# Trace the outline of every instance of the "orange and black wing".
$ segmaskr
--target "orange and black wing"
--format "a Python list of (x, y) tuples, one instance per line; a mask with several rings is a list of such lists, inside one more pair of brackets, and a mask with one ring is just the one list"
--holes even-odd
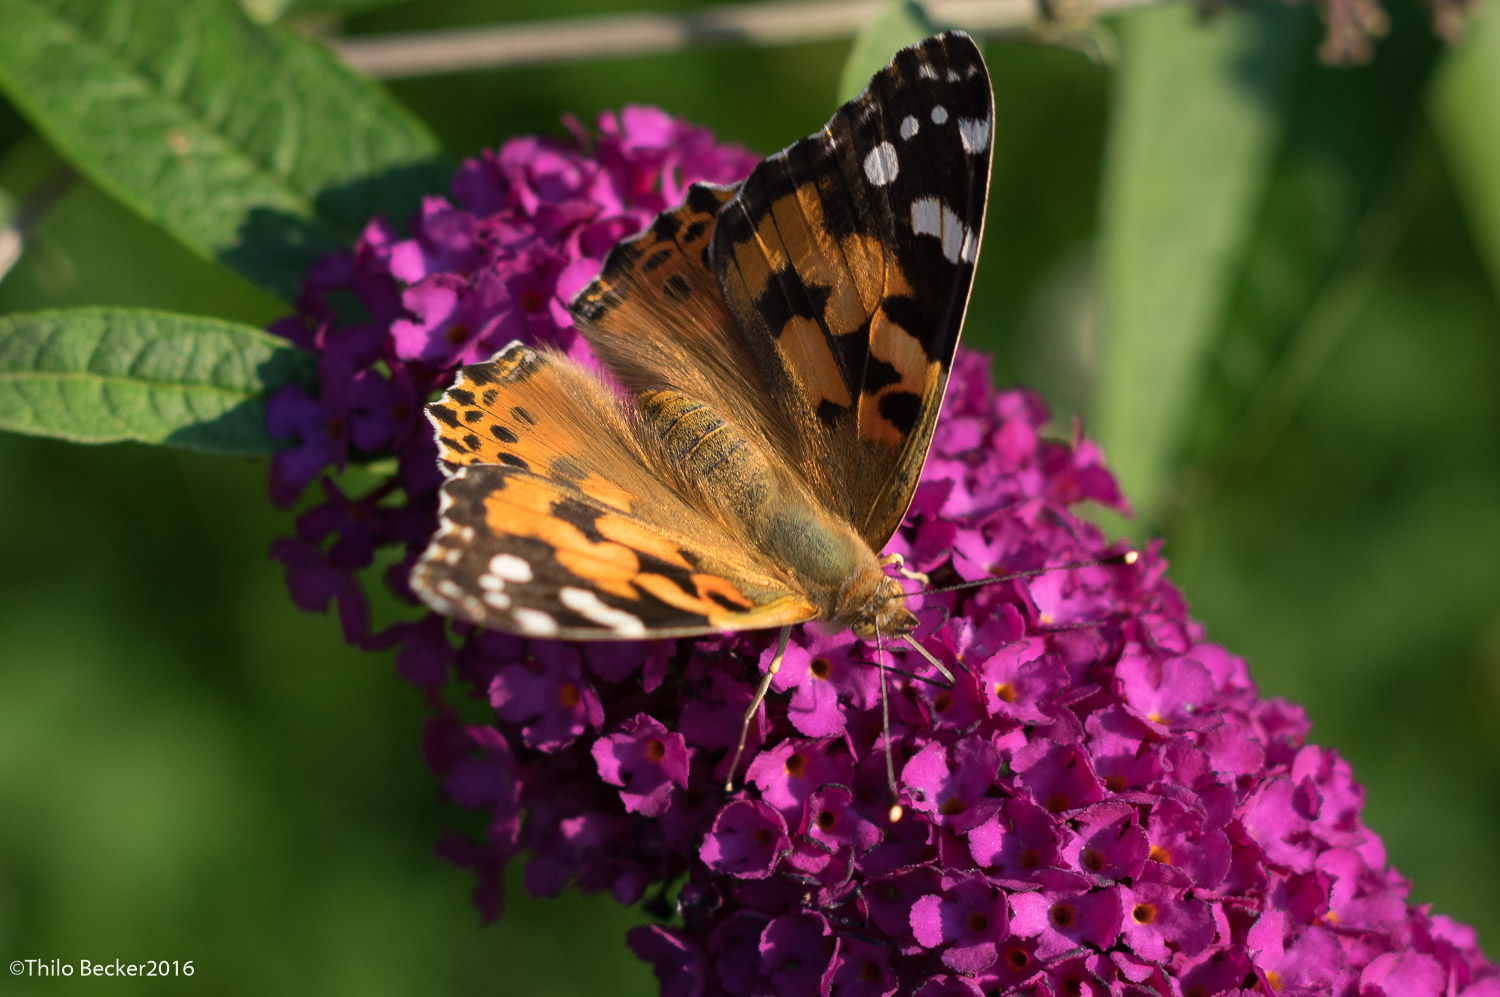
[(491, 628), (532, 635), (576, 639), (686, 636), (803, 622), (817, 613), (789, 579), (668, 488), (670, 473), (655, 465), (607, 388), (586, 370), (562, 356), (513, 343), (490, 362), (463, 368), (454, 386), (427, 409), (438, 439), (440, 465), (449, 476), (441, 491), (439, 527), (411, 576), (412, 589), (435, 610)]
[(658, 216), (646, 230), (617, 244), (608, 255), (597, 278), (577, 294), (570, 306), (578, 326), (602, 364), (637, 395), (664, 388), (679, 391), (712, 407), (718, 414), (733, 418), (736, 428), (775, 454), (796, 450), (799, 441), (788, 412), (777, 406), (747, 341), (736, 331), (709, 263), (709, 249), (717, 214), (735, 195), (739, 187), (692, 184), (680, 204)]
[(990, 167), (994, 107), (989, 78), (978, 48), (966, 34), (948, 32), (900, 51), (857, 98), (839, 108), (823, 129), (761, 162), (717, 214), (709, 257), (727, 308), (778, 409), (800, 437), (788, 454), (832, 511), (846, 516), (873, 550), (881, 550), (905, 514), (925, 459), (966, 310), (982, 231)]

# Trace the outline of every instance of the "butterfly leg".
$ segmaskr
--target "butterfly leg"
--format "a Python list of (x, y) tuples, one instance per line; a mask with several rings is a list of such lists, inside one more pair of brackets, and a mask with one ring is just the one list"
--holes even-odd
[(879, 559), (882, 567), (894, 566), (897, 572), (901, 577), (918, 582), (925, 585), (930, 583), (930, 578), (926, 573), (918, 572), (906, 568), (903, 556), (895, 551), (884, 555)]
[(905, 811), (899, 801), (899, 790), (896, 780), (890, 728), (890, 719), (886, 669), (882, 636), (877, 625), (876, 632), (876, 659), (880, 672), (880, 691), (882, 722), (882, 736), (890, 803), (887, 818), (889, 823), (894, 824), (900, 821)]
[(748, 730), (768, 692), (772, 681), (780, 669), (787, 646), (791, 627), (783, 626), (779, 634), (775, 653), (743, 717), (739, 739), (731, 760), (725, 786), (726, 792), (733, 792), (734, 775), (748, 736)]
[(924, 647), (909, 634), (905, 634), (902, 638), (909, 646), (915, 650), (944, 677), (948, 688), (955, 686), (956, 680), (952, 672), (937, 659)]

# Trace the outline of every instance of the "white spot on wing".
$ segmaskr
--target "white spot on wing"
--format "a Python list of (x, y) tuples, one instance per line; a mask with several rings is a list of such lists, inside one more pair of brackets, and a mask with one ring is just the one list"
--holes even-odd
[(977, 240), (974, 233), (964, 224), (955, 211), (934, 196), (916, 199), (911, 206), (911, 223), (914, 234), (935, 236), (940, 240), (945, 258), (951, 263), (958, 263), (961, 259), (971, 263), (977, 254)]
[(921, 77), (932, 80), (936, 80), (938, 78), (935, 70), (925, 62), (918, 66), (918, 73)]
[(919, 122), (914, 116), (908, 115), (902, 121), (900, 125), (900, 135), (903, 140), (908, 140), (918, 133), (920, 126)]
[(518, 556), (506, 553), (494, 555), (489, 564), (489, 572), (498, 578), (503, 580), (523, 583), (532, 581), (534, 576), (530, 564)]
[(989, 145), (991, 132), (989, 118), (980, 119), (958, 119), (958, 126), (963, 147), (970, 154), (978, 154), (984, 152)]
[(942, 105), (937, 105), (932, 108), (930, 115), (933, 124), (942, 125), (948, 120), (948, 110)]
[(897, 177), (899, 170), (897, 154), (893, 145), (888, 141), (883, 141), (871, 150), (864, 160), (864, 170), (869, 181), (876, 186), (882, 186), (893, 182)]
[(556, 634), (558, 627), (556, 620), (548, 614), (542, 611), (529, 608), (521, 607), (513, 610), (512, 615), (516, 623), (524, 633), (534, 636), (551, 636)]
[(496, 609), (506, 609), (510, 607), (511, 603), (511, 598), (503, 592), (497, 591), (488, 591), (483, 596), (483, 601)]
[(949, 69), (946, 74), (947, 81), (951, 83), (956, 83), (960, 81), (960, 76), (955, 70)]
[(593, 591), (571, 587), (562, 587), (559, 591), (559, 598), (563, 605), (590, 620), (608, 628), (623, 637), (638, 637), (645, 635), (645, 628), (641, 620), (629, 612), (609, 606), (601, 601)]
[(960, 257), (964, 262), (973, 263), (977, 259), (978, 243), (977, 233), (971, 229), (966, 229), (960, 252)]
[(939, 235), (941, 230), (941, 203), (934, 197), (924, 197), (913, 202), (911, 209), (911, 219), (913, 230), (917, 234)]

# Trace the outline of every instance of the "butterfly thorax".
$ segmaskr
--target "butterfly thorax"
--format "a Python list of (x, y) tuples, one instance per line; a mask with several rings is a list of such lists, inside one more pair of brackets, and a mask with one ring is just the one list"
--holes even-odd
[(846, 520), (829, 512), (794, 478), (781, 471), (766, 455), (767, 446), (712, 406), (675, 389), (645, 391), (638, 399), (647, 432), (658, 440), (669, 465), (680, 470), (683, 486), (696, 492), (727, 526), (743, 535), (748, 545), (788, 572), (819, 609), (819, 618), (854, 630), (860, 636), (907, 633), (916, 626), (896, 580), (885, 575), (877, 556)]

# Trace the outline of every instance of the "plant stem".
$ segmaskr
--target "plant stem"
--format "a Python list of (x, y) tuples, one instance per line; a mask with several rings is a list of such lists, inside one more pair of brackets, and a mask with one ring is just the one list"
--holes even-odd
[[(790, 2), (725, 4), (688, 12), (646, 12), (534, 22), (493, 27), (435, 31), (328, 40), (334, 51), (355, 69), (376, 77), (396, 78), (506, 67), (657, 54), (710, 45), (807, 43), (851, 36), (885, 6), (884, 0), (794, 0)], [(1065, 16), (1070, 23), (1150, 4), (1160, 0), (1090, 0), (1084, 3), (1057, 3), (1052, 0), (932, 0), (924, 5), (932, 20), (961, 26), (975, 34), (990, 35), (1022, 32)]]

